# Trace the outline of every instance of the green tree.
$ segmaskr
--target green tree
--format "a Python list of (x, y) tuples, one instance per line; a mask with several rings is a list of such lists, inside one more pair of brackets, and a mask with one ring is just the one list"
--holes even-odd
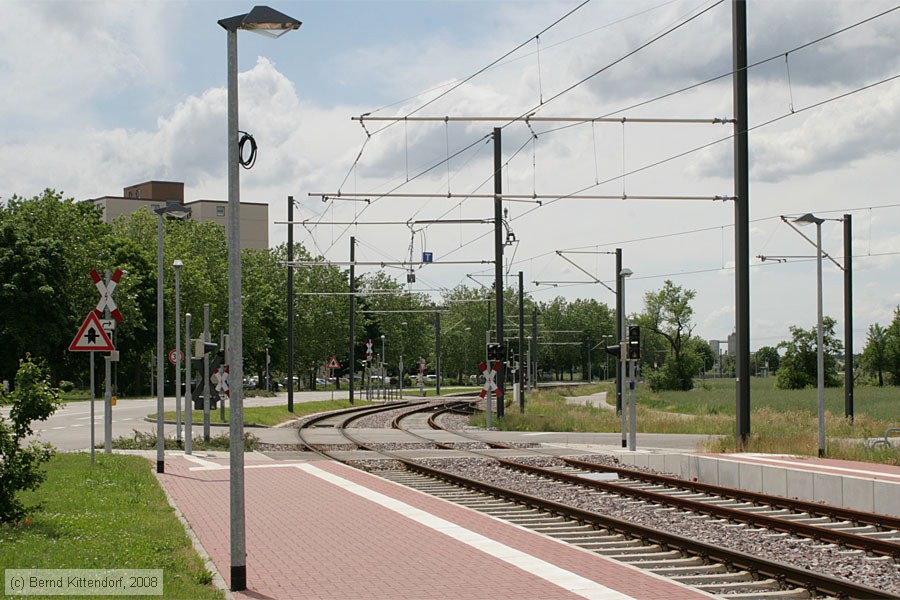
[(52, 387), (44, 370), (27, 355), (25, 359), (20, 361), (14, 390), (9, 396), (12, 405), (8, 420), (0, 416), (0, 522), (12, 522), (20, 519), (29, 511), (17, 496), (20, 491), (36, 489), (44, 479), (46, 473), (39, 467), (51, 458), (53, 451), (49, 444), (32, 441), (25, 445), (24, 440), (33, 433), (31, 426), (32, 421), (44, 421), (60, 406), (59, 391)]
[(694, 326), (691, 321), (693, 312), (690, 302), (696, 297), (696, 292), (676, 285), (668, 279), (661, 290), (657, 292), (646, 292), (645, 299), (644, 321), (651, 332), (665, 338), (671, 352), (660, 370), (649, 378), (651, 386), (654, 390), (672, 389), (677, 390), (689, 390), (693, 388), (693, 377), (701, 365), (701, 359), (689, 344)]
[[(791, 340), (779, 343), (778, 348), (784, 350), (777, 373), (776, 386), (781, 389), (800, 389), (817, 384), (817, 327), (808, 330), (795, 326), (790, 326)], [(835, 320), (826, 316), (823, 320), (824, 364), (825, 368), (824, 379), (826, 387), (840, 386), (841, 380), (835, 357), (841, 353), (843, 346), (834, 333)]]
[(771, 373), (777, 372), (780, 365), (781, 358), (776, 348), (768, 346), (764, 346), (759, 348), (754, 355), (754, 359), (758, 368), (759, 369), (768, 368), (768, 372)]
[(884, 372), (889, 368), (890, 364), (888, 352), (890, 339), (889, 340), (888, 330), (876, 323), (871, 325), (868, 330), (867, 339), (867, 345), (863, 351), (861, 359), (862, 367), (867, 371), (877, 377), (878, 385), (883, 387), (884, 383)]

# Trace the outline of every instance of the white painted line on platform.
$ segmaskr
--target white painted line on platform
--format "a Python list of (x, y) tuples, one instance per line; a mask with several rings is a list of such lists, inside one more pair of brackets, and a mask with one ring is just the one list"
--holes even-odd
[(423, 525), (485, 553), (584, 598), (599, 600), (628, 599), (632, 597), (612, 589), (603, 585), (477, 533), (405, 503), (328, 472), (310, 463), (296, 465), (297, 468), (393, 511)]

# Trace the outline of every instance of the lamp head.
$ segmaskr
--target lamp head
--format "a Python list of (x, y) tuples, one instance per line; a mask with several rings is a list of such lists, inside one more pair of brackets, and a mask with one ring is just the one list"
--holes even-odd
[(793, 222), (799, 226), (804, 226), (812, 224), (820, 225), (825, 219), (820, 218), (810, 213), (807, 213), (793, 220)]
[(175, 219), (183, 219), (191, 215), (191, 208), (185, 206), (181, 203), (176, 201), (167, 201), (165, 205), (152, 210), (159, 216)]
[(173, 267), (177, 270), (178, 270), (184, 266), (183, 262), (179, 259), (175, 259), (173, 262)]
[(626, 267), (622, 268), (619, 274), (621, 277), (625, 277), (625, 278), (629, 277), (633, 274), (632, 270)]
[(303, 24), (299, 21), (267, 6), (256, 6), (249, 13), (217, 21), (225, 30), (234, 31), (240, 29), (252, 31), (273, 38), (278, 38), (290, 31), (298, 29)]

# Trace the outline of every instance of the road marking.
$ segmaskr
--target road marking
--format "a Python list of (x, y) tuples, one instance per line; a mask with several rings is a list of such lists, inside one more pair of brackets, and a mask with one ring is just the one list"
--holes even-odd
[[(63, 426), (56, 426), (58, 427), (54, 427), (48, 428), (51, 430), (58, 430), (65, 429), (65, 427)], [(41, 430), (41, 431), (45, 431), (46, 429), (45, 430)]]
[(499, 542), (386, 495), (380, 493), (328, 472), (312, 464), (296, 464), (297, 468), (404, 516), (418, 523), (463, 543), (584, 598), (595, 600), (624, 600), (632, 597)]

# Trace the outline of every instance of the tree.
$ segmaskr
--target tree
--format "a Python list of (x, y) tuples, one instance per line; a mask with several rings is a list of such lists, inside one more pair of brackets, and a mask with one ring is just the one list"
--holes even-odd
[(758, 348), (754, 356), (758, 368), (767, 368), (770, 373), (777, 372), (780, 364), (781, 358), (776, 348), (768, 346)]
[(649, 377), (651, 386), (655, 390), (689, 390), (693, 388), (693, 377), (701, 365), (701, 359), (689, 344), (694, 326), (691, 322), (693, 311), (689, 303), (696, 297), (696, 292), (676, 285), (667, 279), (659, 292), (646, 292), (645, 297), (645, 309), (642, 321), (650, 332), (658, 335), (665, 339), (671, 351), (661, 369)]
[(889, 368), (890, 364), (888, 353), (890, 340), (889, 339), (888, 331), (878, 323), (870, 325), (867, 336), (867, 344), (862, 354), (861, 360), (863, 368), (877, 376), (878, 383), (879, 387), (884, 385), (884, 372)]
[[(782, 389), (800, 389), (817, 384), (817, 327), (807, 330), (795, 326), (790, 326), (791, 340), (782, 342), (777, 347), (785, 351), (777, 373), (776, 386)], [(843, 346), (834, 333), (835, 319), (825, 316), (823, 321), (824, 363), (825, 368), (824, 379), (826, 387), (837, 387), (841, 382), (835, 357), (841, 353)]]
[(45, 421), (61, 403), (58, 390), (52, 387), (44, 369), (32, 361), (29, 354), (25, 359), (20, 361), (14, 391), (9, 395), (12, 405), (8, 420), (0, 416), (0, 522), (11, 522), (19, 520), (27, 513), (27, 509), (16, 496), (20, 491), (36, 489), (44, 479), (46, 473), (39, 467), (51, 458), (53, 451), (50, 445), (31, 441), (26, 445), (23, 440), (32, 434), (31, 421)]

